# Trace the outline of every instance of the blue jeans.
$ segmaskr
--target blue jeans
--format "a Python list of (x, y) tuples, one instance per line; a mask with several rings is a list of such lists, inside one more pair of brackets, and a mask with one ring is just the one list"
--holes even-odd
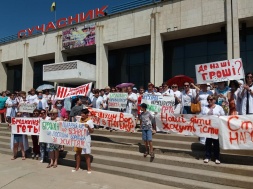
[(192, 114), (191, 110), (191, 106), (184, 106), (183, 109), (183, 114)]
[(45, 161), (43, 160), (45, 160), (45, 156), (47, 144), (45, 143), (40, 143), (40, 156), (41, 160)]
[(142, 130), (142, 137), (143, 141), (152, 141), (152, 130)]

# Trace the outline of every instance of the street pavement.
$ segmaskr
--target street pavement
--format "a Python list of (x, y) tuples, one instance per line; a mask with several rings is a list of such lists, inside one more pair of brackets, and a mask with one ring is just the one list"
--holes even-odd
[(151, 183), (148, 182), (130, 178), (103, 173), (93, 170), (91, 174), (87, 174), (87, 170), (81, 170), (77, 172), (71, 173), (72, 167), (60, 165), (56, 168), (46, 168), (47, 164), (45, 163), (41, 163), (37, 160), (27, 159), (23, 161), (20, 157), (15, 160), (11, 160), (11, 156), (5, 155), (0, 154), (0, 189), (14, 189), (18, 188), (27, 189), (78, 189), (82, 188), (89, 189), (155, 189), (175, 189), (174, 187), (170, 187), (163, 185)]

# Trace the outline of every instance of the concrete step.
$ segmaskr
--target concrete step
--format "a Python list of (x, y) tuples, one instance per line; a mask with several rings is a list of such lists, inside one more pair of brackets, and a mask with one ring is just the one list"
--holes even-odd
[[(204, 156), (204, 145), (202, 150), (189, 149), (175, 148), (169, 147), (171, 148), (167, 148), (155, 145), (154, 148), (154, 152), (157, 154), (167, 155), (172, 156), (189, 158), (200, 159), (202, 160)], [(92, 147), (97, 147), (109, 149), (119, 149), (131, 151), (136, 151), (141, 153), (145, 153), (145, 148), (143, 144), (141, 143), (137, 144), (125, 143), (105, 142), (101, 141), (94, 141), (93, 139), (92, 143)], [(253, 157), (251, 156), (245, 155), (235, 154), (231, 152), (227, 153), (227, 151), (221, 151), (221, 160), (223, 163), (236, 164), (249, 165), (253, 165)], [(10, 143), (10, 137), (8, 136), (0, 136), (0, 147), (4, 146), (9, 149)], [(74, 148), (65, 146), (65, 151), (70, 151)], [(32, 146), (32, 141), (28, 135), (29, 141), (29, 146)], [(235, 151), (236, 153), (241, 152), (239, 151)]]
[[(187, 163), (187, 159), (174, 159), (174, 162), (178, 161), (178, 165), (167, 164), (169, 159), (163, 164), (157, 163), (153, 161), (152, 163), (140, 161), (135, 159), (130, 159), (115, 157), (113, 153), (109, 153), (109, 155), (100, 155), (96, 154), (96, 150), (102, 150), (94, 148), (92, 152), (93, 156), (93, 160), (92, 167), (94, 167), (94, 164), (98, 164), (98, 169), (101, 169), (101, 166), (108, 165), (112, 166), (113, 169), (123, 168), (131, 169), (133, 171), (140, 171), (143, 173), (149, 172), (157, 174), (164, 175), (171, 177), (180, 177), (186, 179), (196, 179), (202, 182), (210, 182), (215, 184), (219, 184), (238, 187), (250, 188), (251, 183), (249, 177), (244, 176), (236, 175), (235, 176), (235, 172), (241, 169), (241, 171), (245, 171), (244, 174), (252, 175), (252, 171), (248, 168), (242, 166), (226, 165), (211, 165), (211, 164), (200, 166), (200, 163), (193, 162), (188, 162), (189, 163), (197, 164), (196, 168), (190, 168), (184, 167)], [(66, 153), (66, 159), (70, 161), (72, 160), (71, 166), (74, 166), (75, 157), (74, 152), (70, 151)], [(0, 153), (3, 153), (12, 155), (12, 151), (10, 150), (0, 148)], [(228, 174), (222, 173), (222, 169), (226, 171), (231, 170), (234, 174)], [(166, 159), (166, 157), (157, 155), (155, 159)], [(216, 170), (212, 171), (206, 171), (211, 167), (212, 167)], [(59, 160), (64, 164), (64, 159)], [(180, 165), (180, 161), (186, 163)], [(168, 184), (170, 185), (179, 187), (180, 186)], [(123, 153), (122, 151), (117, 153)], [(191, 188), (189, 185), (187, 188)], [(121, 176), (126, 176), (125, 174)], [(220, 172), (216, 172), (219, 170)]]
[[(218, 188), (227, 189), (238, 189), (242, 187), (235, 187), (222, 185), (218, 184), (210, 183), (194, 180), (176, 177), (164, 175), (148, 172), (126, 168), (101, 164), (93, 162), (91, 166), (93, 171), (98, 171), (128, 177), (142, 180), (156, 183), (163, 184), (169, 186), (173, 186), (181, 188), (194, 189), (220, 189)], [(70, 166), (75, 166), (74, 162), (72, 160), (66, 159), (62, 159), (59, 163), (67, 164)]]

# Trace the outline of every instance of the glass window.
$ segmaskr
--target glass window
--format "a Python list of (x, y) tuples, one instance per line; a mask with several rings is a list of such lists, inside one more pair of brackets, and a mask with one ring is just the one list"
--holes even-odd
[(13, 92), (16, 91), (21, 91), (22, 83), (22, 65), (17, 65), (13, 66), (7, 66), (7, 89)]
[(196, 77), (195, 72), (195, 65), (205, 63), (217, 61), (222, 60), (227, 60), (227, 53), (226, 36), (221, 32), (217, 33), (200, 36), (192, 37), (170, 41), (164, 42), (164, 80), (167, 80), (173, 76), (182, 74), (194, 78)]
[(150, 80), (150, 45), (143, 45), (145, 46), (140, 46), (109, 51), (109, 59), (108, 57), (109, 63), (109, 85), (111, 86), (115, 86), (121, 83), (126, 82), (130, 82), (135, 84), (135, 87), (146, 86), (147, 84)]

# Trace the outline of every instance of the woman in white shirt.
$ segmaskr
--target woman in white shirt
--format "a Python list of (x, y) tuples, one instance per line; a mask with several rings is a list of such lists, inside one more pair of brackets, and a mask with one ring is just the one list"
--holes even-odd
[(127, 88), (128, 92), (127, 105), (126, 109), (126, 113), (128, 113), (133, 114), (136, 118), (137, 110), (137, 101), (138, 99), (136, 94), (132, 92), (132, 87), (129, 87)]
[(191, 109), (191, 103), (195, 100), (196, 96), (196, 90), (194, 89), (190, 89), (190, 84), (189, 82), (185, 82), (184, 85), (184, 90), (182, 92), (182, 97), (181, 101), (182, 105), (182, 114), (192, 114)]
[(16, 116), (17, 108), (18, 104), (16, 99), (15, 98), (15, 94), (13, 93), (9, 96), (11, 97), (7, 99), (5, 105), (7, 108), (6, 114), (7, 122), (9, 122), (10, 124), (10, 120), (11, 118)]
[(33, 87), (30, 91), (30, 93), (27, 97), (26, 100), (27, 100), (29, 104), (31, 104), (35, 103), (35, 102), (37, 99), (37, 95), (34, 93), (36, 92), (34, 88)]
[[(211, 158), (211, 154), (212, 146), (213, 144), (213, 149), (214, 153), (215, 161), (216, 164), (220, 164), (220, 152), (219, 143), (219, 139), (207, 138), (206, 139), (205, 145), (206, 149), (204, 163), (208, 163)], [(203, 107), (201, 110), (201, 114), (204, 115), (212, 115), (221, 116), (225, 115), (225, 113), (222, 107), (216, 104), (215, 105), (216, 99), (214, 95), (209, 95), (207, 98), (208, 106)]]

